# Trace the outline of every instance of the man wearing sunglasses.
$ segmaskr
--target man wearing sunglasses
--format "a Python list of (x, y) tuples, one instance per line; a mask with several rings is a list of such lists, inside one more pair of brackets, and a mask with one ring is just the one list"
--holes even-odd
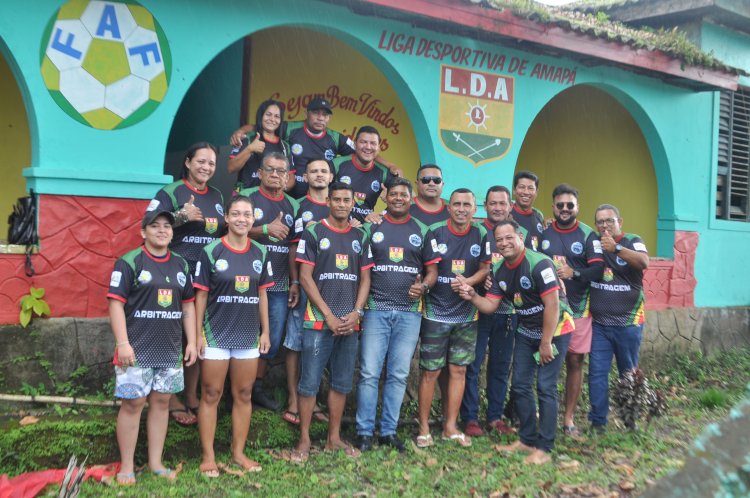
[(617, 208), (610, 204), (603, 204), (596, 209), (595, 220), (603, 251), (604, 271), (601, 279), (591, 282), (591, 314), (593, 319), (589, 374), (589, 391), (591, 410), (588, 417), (594, 432), (601, 433), (605, 430), (609, 408), (608, 391), (608, 376), (614, 354), (620, 376), (638, 365), (639, 351), (645, 317), (644, 312), (645, 303), (643, 287), (643, 273), (649, 263), (649, 257), (644, 241), (637, 235), (622, 232), (623, 221)]
[(280, 347), (288, 310), (296, 305), (299, 298), (299, 282), (296, 264), (290, 262), (290, 243), (295, 239), (294, 222), (299, 205), (297, 201), (284, 192), (289, 172), (289, 161), (282, 153), (273, 152), (263, 157), (258, 173), (261, 182), (260, 186), (242, 190), (240, 194), (248, 197), (253, 201), (255, 219), (253, 227), (250, 232), (251, 238), (266, 246), (273, 271), (274, 286), (267, 290), (271, 347), (267, 353), (261, 354), (252, 395), (253, 404), (276, 411), (280, 408), (276, 401), (263, 391), (263, 378), (267, 369), (267, 362), (274, 358)]
[(538, 209), (532, 206), (538, 194), (539, 182), (538, 176), (532, 172), (523, 170), (515, 174), (513, 181), (513, 187), (514, 201), (512, 214), (513, 220), (526, 230), (527, 234), (524, 241), (525, 247), (537, 251), (538, 247), (545, 224), (543, 213)]
[(591, 351), (592, 322), (589, 311), (589, 290), (591, 281), (599, 280), (603, 273), (604, 262), (601, 245), (595, 230), (576, 219), (579, 211), (578, 198), (578, 191), (570, 185), (564, 183), (555, 187), (552, 193), (554, 220), (542, 233), (541, 251), (553, 260), (558, 277), (563, 281), (575, 324), (566, 358), (567, 369), (563, 433), (575, 438), (580, 435), (574, 423), (575, 410), (581, 390), (585, 355)]
[(447, 220), (450, 216), (445, 203), (441, 197), (444, 185), (442, 177), (442, 171), (440, 167), (434, 164), (425, 164), (420, 166), (417, 172), (417, 183), (416, 183), (418, 194), (410, 208), (410, 215), (429, 227), (431, 225), (435, 223)]

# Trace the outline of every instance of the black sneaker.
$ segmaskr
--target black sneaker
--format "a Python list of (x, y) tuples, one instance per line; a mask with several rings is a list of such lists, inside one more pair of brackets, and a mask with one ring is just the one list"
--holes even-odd
[(357, 437), (356, 447), (362, 452), (371, 451), (373, 447), (373, 436), (361, 435)]
[(604, 435), (606, 431), (606, 425), (591, 425), (589, 430), (589, 434), (592, 436), (599, 437)]
[(389, 446), (396, 449), (399, 453), (403, 453), (405, 451), (405, 447), (403, 443), (399, 440), (395, 434), (384, 436), (379, 437), (379, 445), (384, 446)]
[(254, 406), (266, 409), (273, 411), (280, 411), (280, 405), (273, 398), (266, 394), (264, 390), (258, 388), (254, 388), (252, 392), (252, 402)]

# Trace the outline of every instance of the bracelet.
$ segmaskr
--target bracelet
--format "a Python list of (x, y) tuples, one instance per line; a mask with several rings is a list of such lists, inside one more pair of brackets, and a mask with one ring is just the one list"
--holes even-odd
[(262, 233), (265, 235), (269, 234), (268, 233), (268, 225), (266, 224), (265, 223), (262, 227)]
[(290, 285), (300, 285), (300, 281), (298, 280), (291, 280), (290, 283)]
[(124, 345), (129, 344), (129, 341), (123, 341), (125, 342), (121, 342), (117, 343), (117, 346), (120, 346)]

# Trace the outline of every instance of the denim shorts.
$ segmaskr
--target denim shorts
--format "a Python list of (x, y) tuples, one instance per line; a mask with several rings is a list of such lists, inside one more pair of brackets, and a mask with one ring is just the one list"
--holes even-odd
[(355, 333), (344, 336), (334, 336), (330, 330), (323, 330), (303, 329), (303, 345), (300, 362), (300, 378), (297, 391), (300, 396), (315, 396), (319, 389), (323, 371), (330, 361), (330, 386), (332, 390), (342, 394), (348, 394), (352, 389), (354, 372), (358, 346), (359, 334)]
[(148, 396), (152, 390), (156, 392), (172, 394), (180, 392), (184, 390), (183, 368), (152, 368), (132, 366), (123, 367), (115, 366), (116, 383), (115, 388), (115, 397), (123, 399), (136, 399)]
[(442, 369), (448, 363), (461, 366), (470, 365), (475, 359), (478, 326), (478, 322), (450, 323), (431, 320), (422, 318), (420, 337), (420, 369), (433, 371)]
[(290, 310), (287, 317), (286, 332), (286, 336), (283, 343), (284, 347), (292, 351), (300, 352), (303, 346), (302, 341), (304, 331), (303, 326), (304, 315), (307, 304), (307, 297), (303, 289), (300, 288), (299, 300), (296, 306)]

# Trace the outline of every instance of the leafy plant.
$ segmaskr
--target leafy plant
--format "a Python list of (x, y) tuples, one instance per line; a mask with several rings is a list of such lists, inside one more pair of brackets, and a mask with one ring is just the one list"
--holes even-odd
[(45, 289), (30, 287), (29, 294), (25, 295), (21, 298), (20, 306), (19, 321), (22, 327), (27, 327), (31, 320), (32, 316), (49, 316), (51, 312), (49, 305), (43, 298), (45, 294)]
[(702, 407), (710, 409), (720, 408), (728, 405), (730, 400), (728, 394), (724, 391), (714, 388), (710, 388), (699, 394), (698, 401)]

